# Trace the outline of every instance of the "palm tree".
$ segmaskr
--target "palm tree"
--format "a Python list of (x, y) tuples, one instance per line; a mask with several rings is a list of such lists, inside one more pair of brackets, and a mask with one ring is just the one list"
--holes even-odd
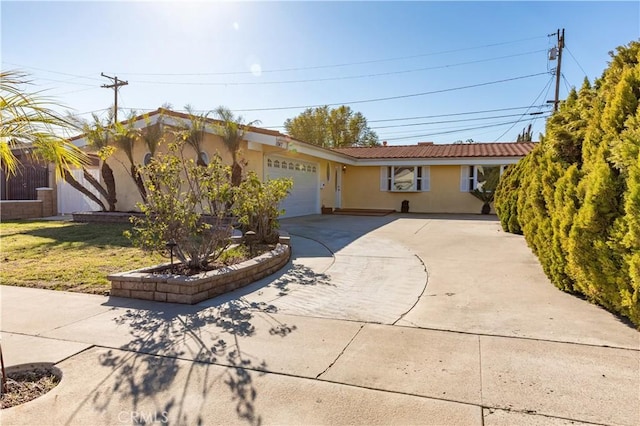
[(145, 127), (140, 130), (140, 137), (153, 158), (156, 155), (158, 148), (162, 143), (164, 139), (164, 127), (162, 111), (161, 112), (158, 120), (155, 124), (151, 124), (150, 116), (146, 113), (143, 117), (145, 122)]
[(125, 153), (128, 163), (125, 167), (128, 167), (128, 172), (135, 184), (142, 198), (143, 202), (146, 202), (146, 192), (142, 178), (139, 172), (139, 165), (135, 163), (133, 153), (135, 143), (141, 136), (141, 132), (137, 129), (134, 128), (135, 112), (132, 111), (128, 120), (123, 123), (119, 122), (115, 122), (111, 130), (111, 137), (114, 145)]
[[(111, 144), (109, 124), (104, 124), (96, 114), (93, 114), (93, 123), (83, 123), (83, 130), (88, 143), (92, 148), (96, 150), (101, 160), (100, 170), (104, 186), (90, 175), (86, 169), (83, 169), (85, 179), (104, 197), (109, 206), (109, 211), (115, 211), (117, 202), (115, 180), (112, 169), (106, 160), (115, 152), (115, 148)], [(112, 112), (110, 111), (105, 123), (110, 123), (112, 120)], [(81, 190), (85, 195), (85, 192)]]
[(221, 136), (225, 145), (231, 154), (232, 158), (232, 186), (239, 186), (242, 180), (242, 166), (238, 160), (238, 156), (240, 149), (240, 145), (245, 135), (248, 128), (261, 122), (259, 120), (255, 120), (247, 124), (243, 124), (243, 116), (235, 117), (233, 113), (227, 108), (223, 106), (220, 106), (214, 110), (214, 114), (222, 123), (216, 127), (216, 133)]
[(63, 176), (65, 170), (84, 165), (88, 162), (86, 154), (66, 139), (65, 134), (76, 127), (74, 123), (55, 112), (52, 108), (62, 106), (43, 96), (41, 91), (30, 93), (23, 90), (22, 86), (30, 83), (26, 73), (14, 70), (0, 72), (0, 162), (5, 170), (9, 175), (15, 175), (21, 164), (12, 150), (21, 147), (30, 147), (34, 156), (44, 160), (51, 161), (55, 164), (57, 176)]
[(206, 132), (206, 125), (209, 120), (208, 116), (209, 112), (198, 114), (197, 115), (190, 105), (186, 105), (185, 108), (189, 117), (188, 121), (183, 121), (179, 123), (175, 131), (173, 132), (176, 138), (185, 142), (193, 148), (197, 155), (196, 164), (203, 167), (207, 165), (201, 154), (203, 151), (202, 146)]

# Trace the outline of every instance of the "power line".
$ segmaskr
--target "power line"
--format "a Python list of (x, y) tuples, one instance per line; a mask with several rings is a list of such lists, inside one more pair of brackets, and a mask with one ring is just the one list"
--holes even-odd
[[(424, 116), (406, 117), (386, 119), (371, 120), (367, 120), (367, 123), (385, 122), (396, 121), (405, 121), (419, 119), (425, 119), (445, 117), (467, 115), (471, 115), (494, 112), (498, 112), (522, 109), (530, 109), (532, 106), (523, 106), (519, 107), (514, 107), (484, 110), (472, 111), (468, 112), (454, 113), (431, 115)], [(263, 128), (270, 129), (275, 129), (282, 128), (286, 127), (282, 125), (280, 126), (262, 126)], [(546, 104), (541, 104), (536, 107), (540, 108), (547, 106)]]
[[(434, 121), (430, 122), (415, 123), (396, 125), (383, 126), (379, 126), (369, 127), (372, 129), (382, 129), (391, 128), (408, 127), (424, 125), (442, 124), (449, 123), (454, 123), (472, 121), (488, 120), (491, 119), (512, 117), (519, 116), (522, 118), (523, 114), (510, 114), (504, 115), (472, 118), (467, 119), (449, 120)], [(539, 115), (544, 113), (542, 112), (535, 112), (531, 113), (528, 113), (528, 115)]]
[(13, 65), (18, 67), (32, 69), (46, 72), (56, 74), (69, 76), (79, 78), (92, 80), (97, 81), (102, 81), (98, 78), (73, 74), (62, 72), (52, 70), (36, 67), (23, 65), (15, 63), (3, 61), (6, 65), (7, 64)]
[(571, 90), (570, 84), (563, 73), (562, 76), (563, 81), (567, 90), (567, 92), (570, 92)]
[(565, 44), (565, 48), (570, 55), (582, 71), (583, 72), (585, 77), (588, 77), (587, 73), (581, 65), (577, 60), (572, 53)]
[[(296, 71), (312, 70), (371, 64), (374, 63), (389, 62), (445, 54), (473, 50), (489, 47), (494, 47), (509, 44), (513, 44), (548, 37), (546, 36), (536, 36), (533, 37), (510, 41), (463, 48), (444, 51), (433, 52), (407, 56), (363, 61), (337, 64), (323, 65), (304, 67), (297, 67), (274, 69), (268, 69), (260, 71), (264, 73), (287, 72)], [(193, 73), (142, 73), (120, 72), (120, 74), (135, 75), (160, 76), (203, 76), (226, 75), (233, 75), (252, 74), (252, 71), (229, 71), (225, 72)]]
[(551, 82), (553, 81), (553, 77), (551, 77), (545, 86), (538, 95), (532, 103), (529, 109), (526, 110), (518, 121), (514, 122), (512, 126), (511, 126), (497, 138), (493, 141), (496, 142), (503, 137), (520, 121), (527, 114), (529, 110), (530, 109), (534, 107), (534, 106), (545, 91), (546, 88), (548, 94), (548, 91), (551, 86)]
[(517, 121), (506, 122), (481, 126), (465, 128), (448, 131), (439, 132), (426, 134), (416, 135), (403, 137), (389, 138), (386, 140), (400, 140), (407, 139), (428, 137), (438, 135), (446, 134), (457, 133), (470, 130), (474, 130), (501, 126), (514, 123), (514, 125), (522, 120), (515, 120)]
[(486, 86), (534, 77), (548, 74), (545, 72), (504, 79), (452, 88), (442, 89), (431, 91), (411, 94), (369, 99), (352, 101), (348, 102), (343, 102), (319, 104), (312, 105), (292, 106), (264, 108), (235, 109), (234, 112), (246, 112), (269, 111), (295, 109), (318, 108), (316, 107), (346, 105), (376, 102), (408, 98), (448, 92)]
[[(468, 115), (480, 114), (482, 113), (497, 112), (513, 110), (522, 109), (528, 109), (532, 106), (523, 106), (521, 107), (515, 107), (495, 109), (487, 110), (483, 110), (468, 112), (455, 113), (424, 116), (401, 118), (390, 119), (372, 120), (368, 120), (368, 123), (378, 122), (397, 121), (411, 120), (415, 119), (434, 118), (453, 116)], [(543, 104), (538, 107), (543, 107), (547, 105)]]
[(547, 51), (545, 49), (527, 52), (478, 60), (428, 67), (405, 70), (368, 74), (310, 79), (271, 81), (233, 82), (183, 82), (136, 80), (131, 80), (132, 82), (142, 84), (173, 85), (210, 86), (231, 86), (288, 84), (349, 80), (411, 73), (432, 70), (441, 69), (486, 62), (528, 55)]

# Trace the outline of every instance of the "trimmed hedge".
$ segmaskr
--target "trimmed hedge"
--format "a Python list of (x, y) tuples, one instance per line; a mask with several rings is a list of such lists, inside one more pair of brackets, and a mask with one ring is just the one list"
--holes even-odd
[(495, 208), (505, 231), (524, 234), (527, 243), (538, 257), (545, 272), (553, 283), (562, 290), (586, 296), (589, 300), (629, 319), (640, 329), (640, 42), (635, 41), (617, 50), (604, 74), (591, 85), (587, 79), (579, 91), (572, 90), (560, 109), (547, 122), (546, 135), (529, 155), (505, 172), (496, 191)]

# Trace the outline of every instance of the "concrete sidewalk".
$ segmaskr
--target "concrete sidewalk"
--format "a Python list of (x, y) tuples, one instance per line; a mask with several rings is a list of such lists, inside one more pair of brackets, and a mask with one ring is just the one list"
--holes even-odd
[(395, 215), (380, 217), (316, 216), (285, 220), (282, 226), (292, 234), (293, 258), (285, 270), (231, 294), (190, 306), (1, 286), (3, 352), (7, 365), (52, 361), (63, 371), (63, 380), (54, 390), (32, 402), (0, 412), (0, 424), (291, 424), (469, 424), (487, 425), (640, 424), (640, 334), (603, 310), (557, 290), (548, 281), (522, 238), (501, 232), (495, 219), (475, 216)]

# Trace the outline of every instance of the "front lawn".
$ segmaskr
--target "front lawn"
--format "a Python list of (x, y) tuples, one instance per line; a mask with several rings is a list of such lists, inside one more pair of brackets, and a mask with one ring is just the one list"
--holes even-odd
[(96, 224), (65, 222), (37, 221), (15, 221), (0, 223), (0, 284), (104, 294), (110, 289), (110, 283), (106, 278), (108, 274), (149, 266), (168, 261), (159, 255), (150, 255), (132, 246), (130, 241), (123, 236), (123, 231), (131, 227), (127, 224)]

